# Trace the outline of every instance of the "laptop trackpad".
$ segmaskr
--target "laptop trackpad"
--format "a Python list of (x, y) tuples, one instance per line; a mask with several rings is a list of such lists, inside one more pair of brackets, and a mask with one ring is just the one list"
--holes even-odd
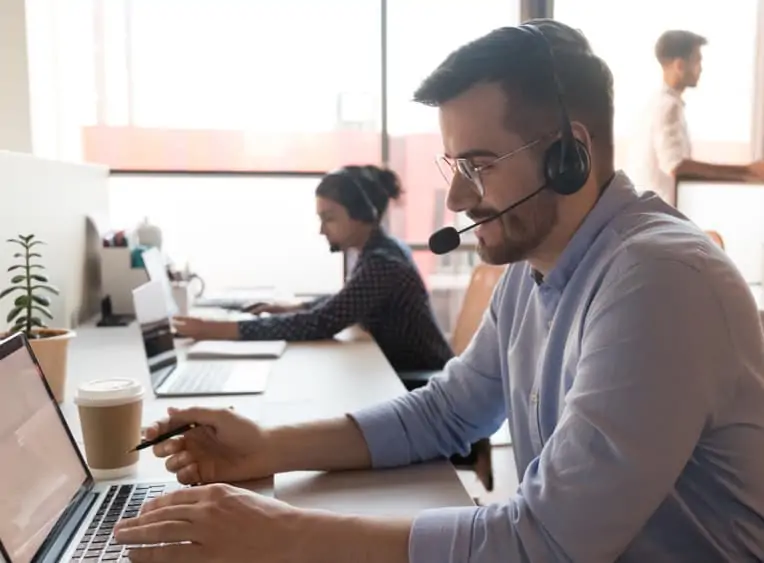
[(231, 393), (256, 392), (264, 392), (266, 388), (269, 374), (274, 362), (271, 360), (259, 360), (246, 362), (236, 363), (226, 381), (224, 391)]

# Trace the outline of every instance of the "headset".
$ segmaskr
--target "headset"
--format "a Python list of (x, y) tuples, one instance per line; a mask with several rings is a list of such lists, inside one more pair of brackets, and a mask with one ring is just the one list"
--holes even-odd
[[(358, 193), (363, 203), (364, 210), (356, 210), (352, 213), (348, 210), (351, 217), (359, 221), (376, 223), (379, 217), (379, 212), (377, 208), (373, 203), (367, 193), (362, 184), (355, 174), (346, 168), (342, 168), (331, 173), (337, 176), (341, 176), (348, 179)], [(376, 186), (377, 180), (371, 177), (369, 173), (361, 167), (359, 170), (362, 177)]]
[(523, 24), (517, 27), (505, 28), (510, 33), (522, 33), (538, 44), (543, 53), (550, 77), (550, 81), (555, 90), (559, 115), (560, 138), (553, 142), (545, 151), (543, 162), (543, 183), (537, 189), (494, 214), (457, 231), (453, 226), (443, 227), (432, 234), (429, 239), (428, 246), (433, 253), (440, 255), (453, 251), (460, 246), (462, 234), (483, 224), (497, 219), (535, 197), (545, 189), (549, 189), (560, 195), (568, 196), (580, 191), (587, 181), (591, 171), (591, 155), (585, 144), (574, 137), (567, 108), (564, 102), (561, 84), (556, 71), (553, 51), (550, 44), (542, 32), (533, 24)]
[(560, 125), (560, 138), (547, 148), (544, 155), (543, 170), (546, 187), (561, 195), (571, 195), (576, 193), (584, 186), (591, 172), (591, 155), (585, 144), (576, 138), (573, 134), (571, 123), (563, 95), (561, 84), (557, 73), (553, 51), (549, 42), (539, 28), (531, 24), (523, 24), (514, 28), (532, 38), (543, 52), (546, 59), (551, 81), (554, 88), (558, 106)]

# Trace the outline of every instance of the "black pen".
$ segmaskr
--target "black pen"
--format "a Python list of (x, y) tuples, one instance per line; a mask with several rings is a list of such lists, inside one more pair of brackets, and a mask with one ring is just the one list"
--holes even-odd
[(179, 427), (175, 429), (159, 435), (150, 440), (145, 440), (127, 453), (129, 453), (142, 450), (160, 443), (174, 437), (182, 434), (198, 426), (198, 424), (192, 422)]

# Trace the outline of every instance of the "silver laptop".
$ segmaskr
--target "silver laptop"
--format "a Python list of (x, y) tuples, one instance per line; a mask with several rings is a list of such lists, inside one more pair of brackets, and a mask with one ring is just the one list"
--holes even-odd
[(7, 563), (103, 562), (120, 563), (127, 560), (123, 557), (124, 548), (113, 541), (112, 528), (119, 519), (136, 516), (144, 502), (180, 486), (176, 483), (95, 483), (24, 336), (17, 334), (0, 342), (0, 561)]
[(161, 397), (198, 396), (248, 394), (258, 394), (265, 392), (273, 360), (212, 360), (208, 361), (186, 360), (176, 349), (170, 320), (166, 315), (166, 309), (162, 287), (156, 282), (149, 282), (133, 290), (133, 299), (154, 395)]
[(168, 316), (178, 315), (179, 309), (173, 295), (172, 286), (168, 275), (164, 257), (157, 248), (153, 247), (142, 252), (141, 256), (148, 279), (159, 283), (165, 296), (165, 304), (167, 307), (167, 312)]

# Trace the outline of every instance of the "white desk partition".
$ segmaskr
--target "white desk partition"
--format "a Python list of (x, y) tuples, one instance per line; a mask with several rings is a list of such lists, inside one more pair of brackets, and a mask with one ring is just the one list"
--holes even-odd
[(764, 272), (764, 183), (741, 183), (680, 180), (677, 189), (677, 208), (703, 229), (718, 231), (724, 240), (726, 251), (749, 283), (761, 283)]

